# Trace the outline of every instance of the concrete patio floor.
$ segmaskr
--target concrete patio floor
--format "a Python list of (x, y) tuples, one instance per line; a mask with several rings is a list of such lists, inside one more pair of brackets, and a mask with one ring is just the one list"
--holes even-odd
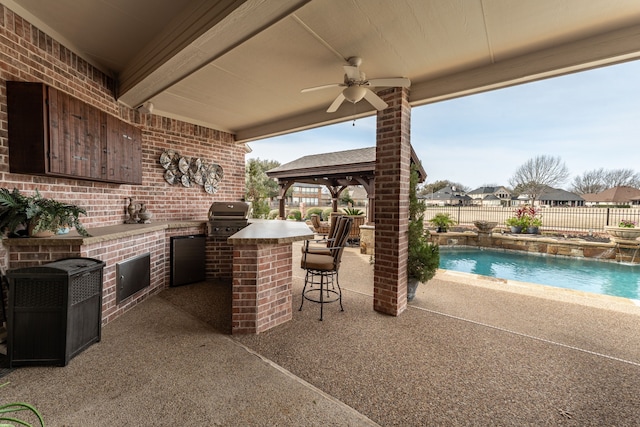
[(399, 318), (373, 312), (373, 268), (355, 247), (345, 251), (340, 277), (344, 292), (344, 313), (336, 304), (325, 306), (325, 321), (319, 322), (319, 306), (306, 302), (302, 311), (298, 311), (303, 274), (297, 265), (298, 246), (294, 246), (294, 320), (257, 336), (230, 336), (230, 293), (227, 286), (203, 283), (168, 289), (104, 327), (102, 341), (71, 360), (67, 367), (40, 367), (18, 368), (0, 381), (10, 383), (0, 390), (1, 402), (28, 401), (40, 409), (48, 426), (165, 425), (289, 426), (444, 425), (640, 425), (640, 307), (628, 300), (441, 271), (430, 283), (420, 285), (416, 298)]

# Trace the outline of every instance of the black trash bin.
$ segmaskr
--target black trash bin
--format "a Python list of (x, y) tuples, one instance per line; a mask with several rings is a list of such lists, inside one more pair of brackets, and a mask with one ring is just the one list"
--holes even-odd
[(67, 258), (43, 265), (9, 270), (7, 276), (9, 280), (7, 353), (9, 367), (21, 365), (56, 365), (65, 366), (70, 359), (101, 339), (101, 315), (104, 262), (98, 259), (86, 258)]

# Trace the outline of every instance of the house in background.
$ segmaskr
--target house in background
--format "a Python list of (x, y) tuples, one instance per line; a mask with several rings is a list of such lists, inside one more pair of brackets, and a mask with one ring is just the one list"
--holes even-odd
[(462, 191), (453, 186), (447, 186), (433, 193), (422, 196), (421, 199), (424, 200), (427, 206), (467, 206), (471, 204), (472, 199)]
[(468, 192), (467, 195), (472, 199), (470, 204), (481, 206), (494, 207), (511, 206), (512, 202), (512, 198), (511, 191), (503, 186), (483, 186)]
[(289, 205), (297, 206), (302, 203), (308, 207), (313, 207), (322, 206), (322, 190), (323, 186), (314, 184), (297, 183), (292, 186), (291, 197), (287, 200)]
[[(583, 198), (579, 195), (562, 189), (558, 189), (550, 187), (546, 187), (534, 203), (535, 206), (558, 207), (577, 207), (584, 206), (585, 202)], [(517, 199), (521, 204), (531, 204), (531, 200), (529, 196), (525, 194), (521, 194)]]
[(585, 201), (585, 205), (590, 206), (612, 205), (623, 206), (640, 207), (640, 189), (628, 186), (617, 186), (598, 193), (583, 194), (582, 196)]

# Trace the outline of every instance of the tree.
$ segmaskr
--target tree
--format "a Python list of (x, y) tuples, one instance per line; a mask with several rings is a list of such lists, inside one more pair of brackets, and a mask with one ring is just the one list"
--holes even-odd
[(280, 165), (279, 162), (271, 160), (261, 160), (258, 158), (247, 160), (245, 171), (245, 185), (246, 189), (245, 198), (247, 201), (252, 203), (253, 214), (254, 218), (265, 218), (268, 214), (270, 210), (269, 199), (278, 195), (279, 191), (277, 182), (266, 175), (266, 171), (274, 168)]
[(417, 189), (417, 195), (423, 197), (429, 195), (449, 186), (453, 187), (460, 191), (466, 192), (470, 189), (462, 184), (454, 182), (447, 180), (439, 180), (428, 184), (424, 183), (421, 187)]
[(613, 188), (619, 186), (629, 186), (637, 188), (640, 187), (640, 174), (635, 172), (630, 169), (614, 169), (606, 172), (603, 178), (603, 183), (606, 189)]
[(584, 172), (581, 176), (575, 176), (572, 185), (572, 191), (578, 194), (586, 194), (597, 193), (605, 190), (603, 182), (603, 177), (605, 173), (604, 169), (600, 168)]
[(527, 160), (524, 164), (517, 168), (509, 182), (517, 191), (528, 195), (533, 203), (547, 187), (553, 187), (558, 186), (567, 180), (569, 173), (566, 166), (560, 157), (541, 155)]
[(606, 170), (601, 168), (588, 171), (579, 176), (575, 177), (572, 184), (572, 190), (578, 194), (597, 193), (613, 187), (622, 186), (628, 186), (640, 188), (640, 174), (630, 169), (620, 169)]

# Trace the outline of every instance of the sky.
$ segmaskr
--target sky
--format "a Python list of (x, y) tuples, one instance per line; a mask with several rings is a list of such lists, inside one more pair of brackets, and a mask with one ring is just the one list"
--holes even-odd
[[(473, 189), (485, 185), (508, 185), (516, 169), (529, 159), (541, 155), (559, 156), (566, 165), (571, 176), (561, 187), (569, 190), (574, 177), (594, 169), (630, 169), (640, 173), (640, 60), (621, 64), (412, 108), (411, 115), (411, 142), (428, 175), (426, 183), (447, 179)], [(252, 150), (246, 157), (277, 161), (283, 164), (307, 155), (375, 146), (376, 118), (366, 118), (248, 143)]]

